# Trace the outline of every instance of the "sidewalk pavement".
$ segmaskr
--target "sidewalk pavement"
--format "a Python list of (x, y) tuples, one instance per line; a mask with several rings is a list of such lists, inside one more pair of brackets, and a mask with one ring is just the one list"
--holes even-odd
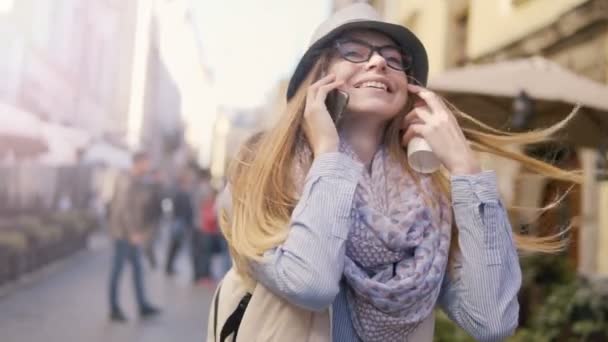
[(127, 267), (121, 280), (120, 296), (122, 307), (129, 319), (126, 324), (109, 323), (107, 298), (111, 253), (111, 244), (109, 239), (103, 235), (96, 235), (91, 238), (88, 248), (58, 265), (49, 273), (11, 291), (0, 299), (0, 332), (2, 342), (29, 342), (34, 341), (55, 342), (132, 342), (203, 341), (206, 333), (207, 316), (213, 291), (211, 287), (194, 286), (190, 279), (190, 265), (185, 254), (180, 255), (177, 266), (177, 274), (169, 278), (160, 270), (150, 270), (146, 262), (146, 290), (151, 302), (162, 309), (162, 313), (159, 317), (146, 321), (139, 320), (136, 312), (130, 267)]

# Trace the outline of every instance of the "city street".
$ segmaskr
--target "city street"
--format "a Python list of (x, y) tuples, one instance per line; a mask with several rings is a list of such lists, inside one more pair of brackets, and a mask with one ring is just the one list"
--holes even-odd
[(148, 270), (146, 274), (146, 285), (151, 301), (162, 308), (162, 314), (157, 318), (141, 322), (136, 315), (130, 268), (123, 274), (121, 285), (121, 304), (130, 321), (125, 324), (110, 323), (108, 319), (107, 290), (109, 263), (111, 256), (110, 240), (104, 235), (96, 235), (90, 239), (89, 248), (54, 266), (47, 274), (38, 277), (27, 284), (11, 290), (0, 299), (0, 329), (2, 342), (28, 342), (33, 341), (56, 342), (86, 341), (95, 342), (131, 342), (202, 341), (205, 335), (208, 310), (213, 289), (191, 285), (189, 264), (184, 251), (178, 260), (177, 273), (174, 277), (168, 278), (159, 270)]
[[(405, 1), (401, 0), (236, 0), (214, 1), (178, 0), (0, 0), (0, 229), (0, 342), (202, 342), (228, 322), (224, 317), (207, 329), (214, 308), (213, 297), (218, 282), (236, 261), (248, 263), (272, 250), (278, 253), (261, 283), (279, 286), (280, 305), (295, 309), (327, 303), (327, 288), (348, 292), (348, 302), (338, 295), (330, 339), (384, 340), (427, 322), (424, 308), (436, 310), (434, 331), (415, 331), (433, 342), (470, 342), (474, 340), (608, 342), (608, 0)], [(273, 328), (254, 324), (256, 332), (241, 332), (243, 339), (262, 339), (267, 334), (291, 342), (275, 317), (287, 322), (288, 316), (252, 301), (250, 307), (260, 306)], [(329, 133), (339, 151), (319, 159), (319, 152)], [(356, 217), (348, 222), (342, 219), (349, 205)], [(309, 326), (311, 339), (328, 333)], [(350, 266), (343, 270), (344, 252)], [(236, 292), (225, 285), (222, 294)], [(316, 101), (304, 100), (314, 92)]]

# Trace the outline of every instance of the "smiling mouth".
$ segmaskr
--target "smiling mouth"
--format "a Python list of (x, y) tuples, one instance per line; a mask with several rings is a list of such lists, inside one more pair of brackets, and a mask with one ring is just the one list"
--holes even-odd
[(364, 82), (355, 86), (355, 88), (359, 89), (362, 88), (370, 88), (382, 90), (386, 92), (390, 93), (390, 88), (386, 84), (382, 82), (372, 81), (367, 81), (369, 82)]

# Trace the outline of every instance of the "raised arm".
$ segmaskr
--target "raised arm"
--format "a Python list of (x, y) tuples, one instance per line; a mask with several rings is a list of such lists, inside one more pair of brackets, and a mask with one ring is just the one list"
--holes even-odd
[(489, 171), (467, 176), (453, 176), (451, 181), (454, 212), (459, 233), (458, 238), (460, 253), (454, 272), (446, 275), (439, 301), (441, 307), (453, 321), (478, 340), (483, 341), (501, 341), (514, 333), (518, 323), (519, 305), (517, 295), (521, 285), (521, 271), (507, 214), (500, 200), (498, 193), (495, 173)]
[(362, 171), (362, 165), (343, 154), (336, 152), (322, 154), (315, 159), (307, 176), (301, 197), (292, 214), (287, 238), (283, 244), (266, 252), (261, 263), (252, 263), (252, 270), (255, 279), (279, 296), (298, 306), (316, 311), (329, 307), (339, 291), (339, 285), (344, 265), (345, 244), (351, 220), (350, 215), (355, 189)]

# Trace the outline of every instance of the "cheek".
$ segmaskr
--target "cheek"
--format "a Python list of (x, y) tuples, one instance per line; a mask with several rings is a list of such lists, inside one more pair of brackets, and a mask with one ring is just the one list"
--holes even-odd
[(403, 92), (398, 95), (400, 96), (397, 96), (397, 102), (399, 107), (405, 107), (406, 104), (408, 99), (408, 93), (405, 91), (403, 91)]
[(404, 80), (400, 80), (395, 83), (398, 89), (396, 99), (400, 106), (405, 106), (409, 96), (409, 94), (407, 90), (407, 81)]
[(357, 71), (357, 68), (354, 67), (354, 64), (340, 60), (338, 61), (333, 61), (328, 68), (328, 73), (332, 73), (336, 75), (336, 79), (341, 80), (347, 81), (352, 78)]

